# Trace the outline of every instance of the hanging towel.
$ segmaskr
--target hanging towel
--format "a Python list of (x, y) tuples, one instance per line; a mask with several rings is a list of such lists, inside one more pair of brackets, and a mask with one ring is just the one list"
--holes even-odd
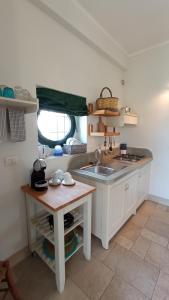
[(0, 107), (0, 141), (4, 141), (7, 140), (7, 109), (4, 107)]
[(17, 142), (24, 141), (25, 139), (25, 126), (24, 113), (24, 109), (22, 109), (8, 108), (9, 120), (9, 130), (10, 140), (13, 142)]

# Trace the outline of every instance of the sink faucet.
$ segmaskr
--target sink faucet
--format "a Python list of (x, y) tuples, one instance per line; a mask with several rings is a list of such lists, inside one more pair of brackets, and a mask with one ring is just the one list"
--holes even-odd
[(95, 152), (96, 165), (99, 165), (101, 162), (102, 152), (100, 147), (98, 147), (95, 151)]

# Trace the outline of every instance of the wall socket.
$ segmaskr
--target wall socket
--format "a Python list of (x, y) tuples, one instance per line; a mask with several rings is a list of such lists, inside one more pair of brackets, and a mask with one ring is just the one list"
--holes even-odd
[(13, 166), (17, 164), (18, 162), (18, 157), (16, 156), (9, 156), (11, 157), (6, 157), (4, 160), (5, 165), (8, 166)]

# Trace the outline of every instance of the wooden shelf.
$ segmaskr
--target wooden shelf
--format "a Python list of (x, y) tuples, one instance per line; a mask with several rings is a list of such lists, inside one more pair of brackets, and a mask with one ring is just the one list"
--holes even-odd
[(66, 258), (65, 257), (65, 262), (67, 262), (80, 248), (83, 247), (83, 240), (81, 236), (79, 235), (77, 235), (78, 240), (78, 244), (75, 250)]
[(55, 245), (54, 240), (54, 234), (50, 227), (47, 217), (50, 215), (47, 211), (46, 213), (44, 213), (33, 218), (32, 219), (31, 221), (33, 226), (35, 227), (37, 231), (47, 239), (54, 245)]
[(120, 112), (115, 112), (108, 110), (98, 110), (94, 112), (90, 115), (96, 116), (111, 117), (115, 117), (120, 116)]
[(110, 132), (106, 131), (102, 132), (97, 132), (93, 131), (93, 126), (94, 125), (90, 124), (88, 126), (88, 134), (89, 136), (98, 137), (104, 137), (119, 136), (120, 134), (120, 132), (113, 132), (115, 131)]
[(25, 100), (9, 98), (4, 97), (0, 97), (0, 108), (1, 106), (6, 107), (14, 107), (18, 108), (16, 107), (24, 108), (25, 113), (29, 113), (36, 112), (38, 107), (38, 99), (34, 99), (34, 101)]
[(66, 229), (65, 228), (64, 235), (66, 235), (71, 231), (83, 223), (83, 221), (82, 217), (78, 217), (80, 218), (76, 220), (72, 226)]
[[(44, 253), (43, 248), (43, 243), (44, 239), (42, 236), (40, 239), (32, 244), (32, 250), (37, 253), (42, 260), (46, 263), (51, 270), (55, 273), (55, 259), (53, 259), (53, 260), (47, 257)], [(78, 243), (76, 248), (69, 256), (65, 258), (65, 262), (66, 262), (80, 249), (83, 245), (83, 241), (82, 237), (78, 234), (76, 232), (76, 236), (78, 240)]]
[[(108, 132), (107, 129), (106, 131), (107, 127), (106, 125), (105, 127), (105, 131), (101, 132), (94, 132), (93, 129), (93, 125), (91, 124), (89, 124), (88, 129), (88, 134), (89, 136), (98, 137), (102, 137), (106, 136), (108, 137), (115, 136), (119, 136), (120, 134), (120, 132)], [(116, 117), (120, 116), (120, 112), (115, 112), (108, 110), (98, 110), (96, 111), (91, 114), (92, 116), (101, 117)]]
[(52, 260), (45, 255), (43, 251), (43, 243), (44, 239), (42, 236), (42, 238), (35, 242), (32, 246), (32, 250), (37, 253), (42, 260), (46, 263), (51, 270), (55, 273), (55, 260)]
[(114, 136), (118, 136), (121, 134), (118, 132), (90, 132), (89, 136), (90, 134), (90, 136), (101, 137), (107, 136), (108, 137)]
[[(31, 219), (32, 224), (40, 234), (44, 236), (47, 239), (54, 245), (55, 245), (54, 238), (54, 233), (51, 229), (47, 218), (50, 214), (48, 212), (44, 212)], [(66, 235), (71, 231), (75, 229), (77, 227), (83, 223), (83, 219), (81, 214), (75, 214), (72, 210), (71, 212), (74, 216), (74, 221), (73, 225), (66, 229), (65, 228), (64, 235)]]

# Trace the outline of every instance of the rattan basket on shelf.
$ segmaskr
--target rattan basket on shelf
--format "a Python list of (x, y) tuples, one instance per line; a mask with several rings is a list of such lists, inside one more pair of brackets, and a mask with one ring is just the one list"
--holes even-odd
[[(98, 110), (105, 109), (111, 110), (113, 111), (117, 111), (118, 109), (118, 99), (117, 97), (113, 97), (112, 95), (112, 91), (108, 87), (104, 87), (101, 91), (100, 96), (101, 97), (96, 100), (96, 107)], [(110, 95), (109, 97), (103, 97), (103, 94), (104, 90), (108, 90)]]

